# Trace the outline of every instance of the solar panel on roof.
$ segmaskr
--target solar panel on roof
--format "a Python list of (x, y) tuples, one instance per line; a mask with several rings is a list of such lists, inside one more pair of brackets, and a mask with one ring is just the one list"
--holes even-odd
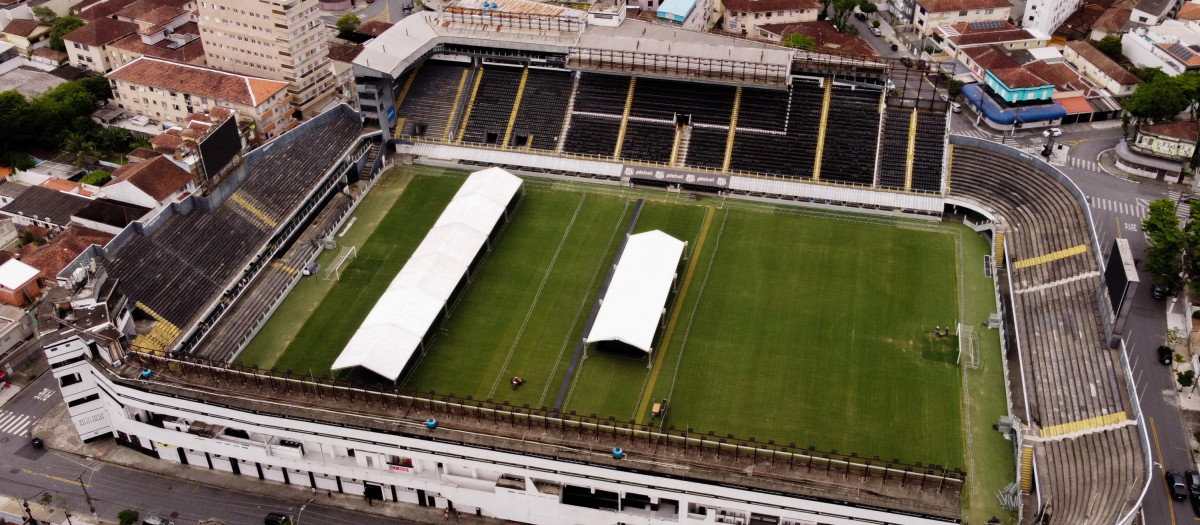
[(1169, 52), (1182, 60), (1189, 60), (1196, 55), (1191, 49), (1177, 42), (1172, 44), (1168, 48)]
[(987, 20), (989, 21), (971, 22), (970, 25), (971, 29), (979, 30), (990, 29), (996, 29), (1004, 27), (1004, 22), (999, 20)]

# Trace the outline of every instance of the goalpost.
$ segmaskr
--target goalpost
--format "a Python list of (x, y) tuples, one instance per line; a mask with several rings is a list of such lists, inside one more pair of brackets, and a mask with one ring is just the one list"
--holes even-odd
[(959, 341), (959, 348), (958, 363), (965, 368), (976, 369), (980, 366), (979, 343), (978, 334), (973, 326), (963, 324), (959, 323), (958, 329)]
[(331, 281), (340, 281), (340, 275), (347, 260), (351, 258), (356, 258), (356, 248), (353, 246), (343, 246), (338, 255), (328, 269), (324, 272), (324, 280)]

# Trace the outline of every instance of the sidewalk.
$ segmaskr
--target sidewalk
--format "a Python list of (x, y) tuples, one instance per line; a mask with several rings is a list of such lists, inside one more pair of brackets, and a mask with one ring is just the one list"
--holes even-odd
[[(310, 503), (352, 510), (368, 514), (417, 523), (445, 523), (444, 510), (394, 502), (376, 502), (373, 506), (366, 503), (361, 496), (315, 492), (309, 487), (290, 485), (261, 480), (256, 477), (235, 475), (231, 473), (189, 466), (153, 458), (120, 446), (111, 438), (83, 444), (75, 432), (64, 403), (60, 404), (35, 423), (32, 429), (34, 435), (44, 437), (46, 448), (102, 461), (112, 465), (207, 486), (301, 504)], [(501, 520), (464, 515), (464, 521), (470, 523), (499, 525), (507, 522)]]
[[(82, 516), (72, 515), (68, 518), (62, 510), (56, 509), (50, 509), (38, 502), (28, 501), (32, 516), (40, 522), (58, 525), (109, 525), (117, 523), (98, 519), (88, 516)], [(17, 520), (18, 524), (25, 516), (21, 500), (0, 495), (0, 517), (7, 521)]]

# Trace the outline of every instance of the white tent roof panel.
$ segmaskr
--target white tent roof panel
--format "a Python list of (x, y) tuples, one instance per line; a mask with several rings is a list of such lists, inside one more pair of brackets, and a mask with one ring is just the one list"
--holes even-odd
[(687, 244), (657, 230), (629, 236), (594, 323), (586, 338), (586, 342), (619, 341), (649, 353), (651, 352), (654, 337), (674, 282), (678, 265)]
[(359, 366), (396, 381), (417, 350), (476, 256), (484, 247), (493, 228), (521, 187), (521, 179), (499, 168), (491, 168), (471, 174), (405, 265), (395, 277), (332, 366), (336, 370)]

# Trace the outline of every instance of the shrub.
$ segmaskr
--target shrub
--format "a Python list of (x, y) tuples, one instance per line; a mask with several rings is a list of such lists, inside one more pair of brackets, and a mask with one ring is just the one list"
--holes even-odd
[(119, 525), (134, 525), (139, 520), (140, 516), (139, 511), (132, 509), (125, 509), (117, 513), (117, 517), (119, 521)]
[(1193, 386), (1195, 379), (1195, 372), (1191, 370), (1186, 371), (1177, 373), (1177, 379), (1181, 387), (1186, 388)]
[(89, 173), (80, 179), (80, 183), (96, 186), (101, 186), (103, 185), (112, 179), (112, 175), (108, 171), (102, 170), (96, 170)]

